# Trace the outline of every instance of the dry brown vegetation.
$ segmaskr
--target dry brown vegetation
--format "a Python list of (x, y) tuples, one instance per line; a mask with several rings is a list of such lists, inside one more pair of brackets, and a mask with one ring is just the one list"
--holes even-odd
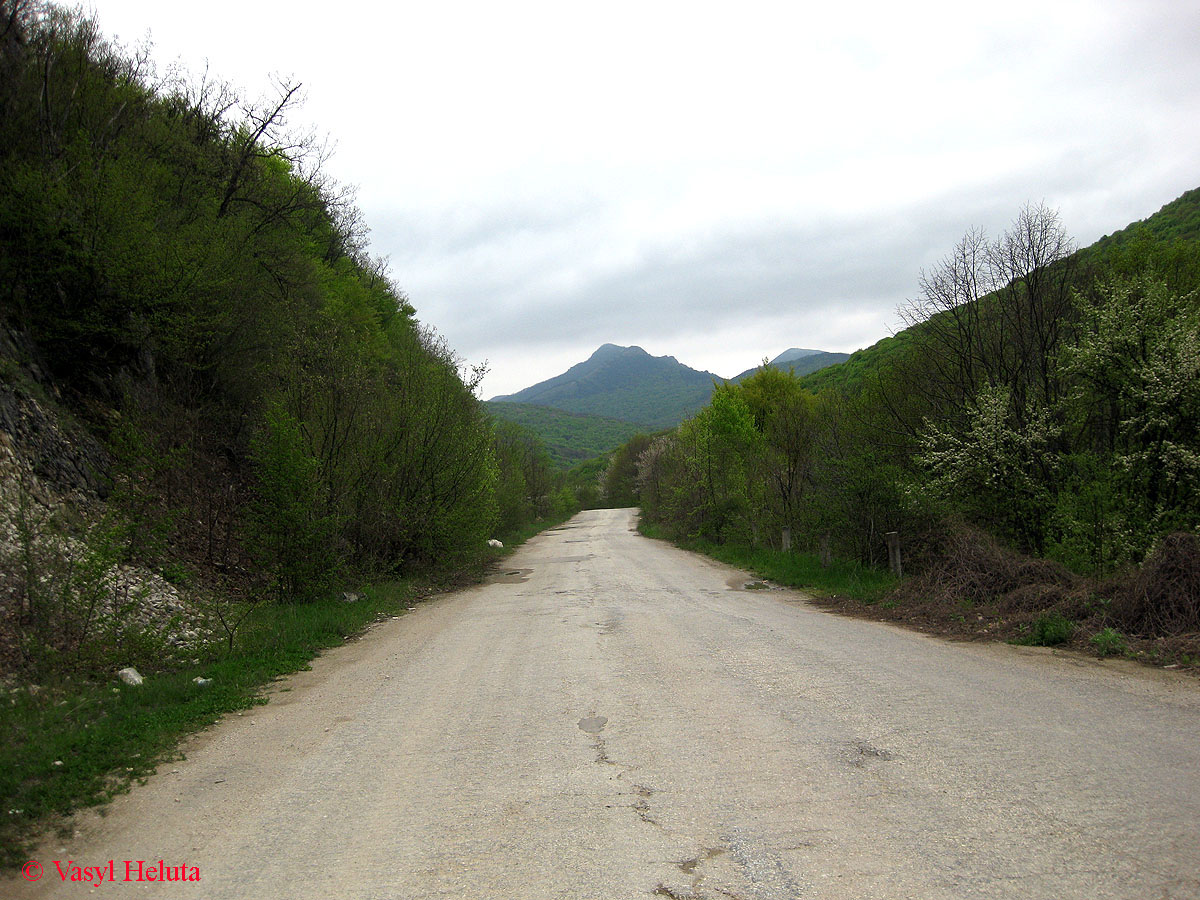
[(1139, 569), (1105, 579), (1083, 577), (1052, 561), (1031, 557), (1008, 549), (982, 530), (961, 523), (923, 536), (906, 561), (916, 571), (879, 603), (868, 604), (838, 596), (816, 601), (842, 613), (897, 622), (921, 630), (963, 640), (1006, 640), (1016, 643), (1061, 645), (1102, 655), (1122, 655), (1153, 664), (1181, 665), (1200, 670), (1200, 537), (1185, 532), (1165, 536)]

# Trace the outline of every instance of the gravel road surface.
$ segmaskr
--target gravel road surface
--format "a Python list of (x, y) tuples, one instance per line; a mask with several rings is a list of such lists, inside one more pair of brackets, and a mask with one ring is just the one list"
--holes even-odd
[[(616, 900), (657, 897), (726, 900), (953, 898), (1200, 898), (1200, 682), (1182, 675), (1031, 649), (956, 643), (815, 610), (796, 592), (755, 588), (746, 574), (635, 534), (632, 510), (590, 511), (524, 545), (488, 583), (428, 602), (323, 658), (273, 692), (270, 705), (228, 719), (186, 744), (186, 756), (98, 814), (81, 815), (75, 837), (55, 839), (36, 854), (44, 875), (35, 885), (10, 876), (0, 882), (2, 897), (291, 898), (374, 900), (465, 898)], [(125, 883), (125, 861), (145, 860), (147, 869), (200, 874), (199, 883)], [(54, 861), (115, 868), (118, 884), (63, 883)]]

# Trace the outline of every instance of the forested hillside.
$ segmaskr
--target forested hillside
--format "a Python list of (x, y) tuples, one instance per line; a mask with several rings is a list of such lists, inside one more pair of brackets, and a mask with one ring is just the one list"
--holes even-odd
[(1000, 618), (1028, 624), (1038, 616), (1108, 631), (1141, 636), (1200, 634), (1200, 253), (1195, 214), (1199, 193), (1194, 190), (1146, 221), (1079, 253), (1051, 209), (1027, 207), (999, 238), (971, 230), (934, 270), (920, 274), (918, 294), (900, 310), (910, 327), (841, 364), (804, 378), (767, 368), (738, 384), (720, 386), (707, 408), (638, 454), (636, 487), (646, 518), (674, 534), (720, 544), (777, 547), (786, 528), (800, 549), (825, 549), (872, 566), (886, 561), (885, 532), (900, 535), (913, 578), (891, 602), (947, 600), (960, 618), (963, 604), (1001, 603)]
[(28, 0), (0, 0), (0, 682), (7, 688), (0, 716), (0, 866), (20, 862), (25, 842), (47, 818), (102, 799), (151, 769), (181, 734), (254, 703), (263, 685), (381, 617), (392, 617), (443, 580), (469, 577), (498, 552), (488, 540), (530, 530), (542, 516), (568, 516), (578, 505), (536, 438), (514, 426), (496, 427), (475, 394), (479, 373), (465, 370), (368, 249), (366, 225), (350, 194), (325, 174), (326, 144), (294, 126), (302, 86), (280, 82), (270, 96), (248, 100), (212, 75), (157, 74), (144, 54), (111, 46), (86, 14)]
[[(144, 56), (110, 46), (90, 18), (54, 6), (9, 0), (0, 5), (0, 299), (5, 352), (0, 375), (9, 445), (3, 510), (7, 531), (2, 667), (39, 667), (49, 659), (86, 668), (132, 659), (162, 662), (136, 626), (103, 601), (80, 622), (71, 621), (81, 587), (66, 580), (47, 594), (37, 580), (32, 556), (52, 553), (45, 541), (68, 541), (96, 567), (136, 565), (222, 597), (268, 597), (287, 602), (326, 596), (335, 583), (422, 568), (451, 567), (479, 559), (500, 520), (512, 528), (546, 507), (553, 484), (510, 460), (513, 441), (500, 441), (474, 392), (477, 375), (461, 369), (452, 351), (417, 315), (382, 263), (368, 254), (365, 224), (349, 193), (324, 174), (325, 145), (293, 126), (301, 85), (281, 82), (271, 96), (249, 101), (213, 77), (157, 76)], [(64, 484), (62, 455), (85, 445), (95, 451), (65, 467), (86, 470), (81, 482)], [(35, 438), (49, 430), (64, 434), (54, 447)], [(59, 500), (80, 487), (83, 495), (70, 509)]]
[(496, 418), (515, 423), (535, 434), (544, 442), (551, 461), (558, 469), (566, 469), (583, 461), (595, 458), (619, 446), (636, 434), (644, 430), (636, 424), (611, 418), (575, 413), (538, 405), (503, 401), (489, 401), (486, 405), (490, 413)]
[[(1187, 192), (1148, 217), (1102, 238), (1092, 245), (1076, 250), (1057, 262), (1056, 266), (1069, 266), (1074, 272), (1073, 281), (1085, 283), (1113, 270), (1135, 270), (1151, 262), (1159, 274), (1185, 293), (1194, 273), (1194, 246), (1200, 239), (1200, 188)], [(806, 388), (818, 392), (833, 388), (852, 392), (860, 389), (869, 375), (873, 380), (903, 357), (916, 333), (906, 329), (852, 354), (844, 363), (808, 374), (804, 381)]]

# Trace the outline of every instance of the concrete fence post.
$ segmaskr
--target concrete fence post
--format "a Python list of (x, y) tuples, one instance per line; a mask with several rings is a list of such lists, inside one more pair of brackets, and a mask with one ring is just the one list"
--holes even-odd
[(831, 563), (830, 536), (826, 534), (821, 537), (819, 545), (819, 554), (820, 564), (822, 568), (828, 568)]
[(784, 526), (782, 530), (781, 545), (783, 552), (789, 552), (792, 546), (792, 530), (790, 526)]

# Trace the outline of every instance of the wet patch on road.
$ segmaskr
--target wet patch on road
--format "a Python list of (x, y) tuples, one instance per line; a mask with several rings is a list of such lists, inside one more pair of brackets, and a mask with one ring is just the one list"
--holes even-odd
[(579, 729), (592, 737), (592, 748), (596, 754), (595, 763), (615, 766), (619, 765), (609, 757), (604, 739), (601, 734), (608, 721), (607, 717), (596, 715), (583, 718), (577, 724)]
[(533, 570), (528, 568), (510, 570), (497, 574), (491, 576), (487, 579), (487, 583), (501, 583), (510, 584), (523, 583), (529, 581), (528, 577)]
[(604, 728), (608, 721), (606, 717), (602, 716), (585, 717), (579, 721), (578, 726), (581, 730), (589, 734), (599, 734)]
[(779, 590), (780, 588), (766, 580), (754, 579), (747, 579), (746, 576), (738, 574), (726, 580), (728, 589), (738, 591), (746, 591)]

